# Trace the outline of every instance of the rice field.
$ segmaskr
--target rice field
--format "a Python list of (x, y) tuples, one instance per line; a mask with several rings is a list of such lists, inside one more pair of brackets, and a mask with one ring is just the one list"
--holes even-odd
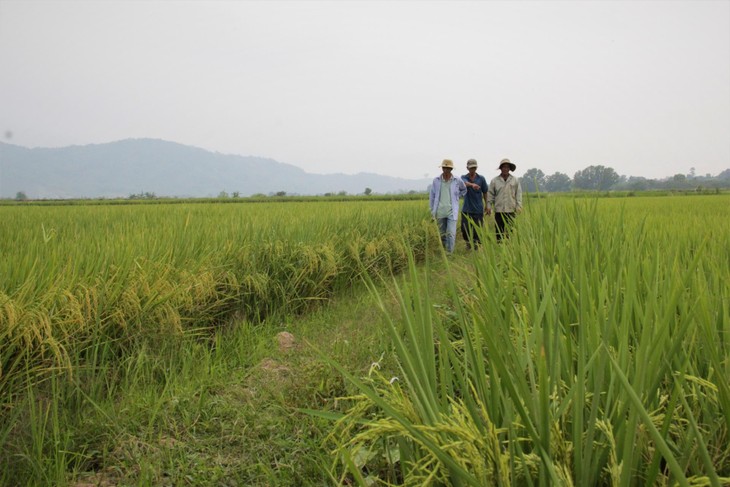
[(554, 198), (531, 202), (508, 243), (488, 245), (465, 262), (452, 261), (449, 266), (453, 287), (448, 303), (429, 297), (430, 282), (413, 267), (397, 288), (402, 311), (390, 318), (394, 368), (385, 374), (377, 363), (363, 379), (340, 368), (359, 392), (346, 399), (350, 407), (343, 413), (320, 414), (335, 421), (332, 439), (339, 449), (340, 481), (368, 485), (378, 480), (405, 485), (684, 485), (730, 485), (730, 197), (718, 196), (581, 200)]
[[(308, 412), (331, 421), (321, 457), (330, 459), (327, 479), (311, 479), (311, 484), (374, 485), (730, 485), (730, 195), (576, 199), (564, 197), (529, 199), (510, 240), (498, 245), (487, 228), (482, 250), (465, 254), (460, 240), (456, 255), (444, 259), (424, 201), (340, 201), (50, 206), (0, 205), (0, 450), (19, 432), (29, 436), (28, 450), (19, 454), (38, 477), (33, 485), (42, 485), (49, 464), (59, 471), (47, 478), (63, 479), (73, 453), (53, 448), (67, 433), (49, 418), (61, 404), (51, 397), (70, 397), (69, 404), (89, 402), (92, 389), (113, 400), (117, 392), (111, 366), (100, 366), (99, 355), (113, 362), (171, 337), (191, 336), (220, 343), (219, 331), (231, 322), (264, 322), (270, 317), (305, 313), (363, 278), (377, 295), (377, 281), (397, 276), (394, 295), (401, 311), (390, 311), (391, 296), (379, 296), (390, 344), (364, 377), (327, 357), (327, 343), (318, 343), (334, 373), (348, 379), (353, 394)], [(55, 389), (89, 365), (97, 368), (101, 384), (70, 388), (65, 395)], [(433, 295), (433, 278), (448, 281), (448, 300)], [(20, 398), (35, 393), (47, 409)], [(423, 271), (422, 263), (441, 269), (433, 275)], [(6, 468), (15, 461), (0, 454), (0, 464)], [(0, 473), (0, 479), (12, 485), (13, 474)], [(41, 426), (27, 418), (46, 418)]]
[(23, 381), (50, 370), (73, 372), (70, 359), (99, 342), (112, 342), (121, 350), (146, 337), (196, 332), (206, 333), (233, 316), (257, 322), (274, 313), (301, 313), (358, 278), (361, 273), (393, 272), (406, 266), (408, 249), (423, 258), (432, 229), (424, 223), (424, 204), (420, 201), (338, 202), (293, 203), (45, 206), (0, 206), (0, 341), (3, 345), (0, 361), (0, 383), (5, 404), (12, 404), (12, 393), (22, 388)]

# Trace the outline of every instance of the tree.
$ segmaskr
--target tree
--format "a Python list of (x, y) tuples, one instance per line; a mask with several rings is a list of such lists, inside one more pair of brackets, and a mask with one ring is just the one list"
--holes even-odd
[(553, 173), (555, 174), (550, 175), (545, 178), (544, 189), (548, 192), (565, 192), (570, 191), (571, 187), (571, 178), (566, 174), (558, 172)]
[(649, 187), (647, 179), (643, 177), (630, 176), (627, 181), (628, 188), (634, 191), (643, 191), (648, 189)]
[(21, 191), (20, 191), (16, 193), (15, 201), (26, 201), (28, 198), (25, 192)]
[(576, 188), (587, 190), (608, 190), (620, 180), (619, 176), (613, 168), (607, 167), (600, 165), (592, 165), (574, 174), (573, 183)]
[(545, 175), (542, 170), (536, 168), (532, 168), (527, 170), (521, 178), (522, 187), (524, 191), (529, 192), (536, 192), (539, 190), (545, 190)]
[(131, 200), (142, 199), (154, 199), (156, 198), (156, 194), (152, 192), (141, 192), (137, 194), (133, 194), (129, 195), (129, 199)]
[(279, 191), (275, 193), (275, 196), (280, 197), (282, 197), (286, 196), (286, 191)]
[(364, 193), (367, 197), (368, 196), (372, 193), (372, 189), (368, 187), (366, 187), (364, 191)]
[(717, 179), (724, 180), (730, 180), (730, 168), (728, 168), (721, 172), (717, 175)]
[(218, 198), (223, 199), (227, 198), (229, 197), (228, 193), (224, 190), (218, 194)]

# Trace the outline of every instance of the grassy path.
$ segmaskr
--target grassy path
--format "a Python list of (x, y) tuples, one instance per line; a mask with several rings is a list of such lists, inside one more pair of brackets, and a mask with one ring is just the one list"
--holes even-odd
[[(69, 480), (76, 487), (98, 485), (262, 485), (271, 486), (334, 484), (327, 470), (333, 459), (326, 438), (332, 426), (328, 421), (302, 413), (300, 409), (337, 409), (336, 399), (352, 392), (339, 373), (326, 364), (318, 350), (356, 374), (365, 375), (375, 360), (387, 369), (390, 350), (383, 327), (385, 322), (372, 294), (359, 282), (350, 292), (337, 297), (307, 316), (273, 320), (257, 326), (236, 322), (212, 340), (193, 337), (144, 350), (125, 366), (121, 390), (112, 391), (108, 403), (87, 407), (66, 419), (76, 426), (69, 432), (71, 444), (86, 444), (81, 465)], [(397, 309), (390, 282), (379, 288), (387, 306)], [(420, 269), (438, 276), (445, 271), (445, 263), (435, 260)], [(445, 279), (433, 279), (435, 296), (446, 296)], [(465, 254), (456, 251), (451, 268), (466, 265)]]

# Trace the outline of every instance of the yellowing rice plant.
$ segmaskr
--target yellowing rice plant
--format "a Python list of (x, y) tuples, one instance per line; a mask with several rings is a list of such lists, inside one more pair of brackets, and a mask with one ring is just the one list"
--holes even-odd
[[(4, 392), (16, 392), (22, 381), (35, 376), (29, 370), (67, 369), (70, 374), (69, 353), (82, 351), (102, 339), (122, 347), (146, 337), (197, 330), (217, 324), (234, 314), (254, 321), (275, 313), (294, 313), (306, 308), (352, 282), (364, 269), (374, 274), (404, 267), (406, 249), (424, 257), (432, 228), (424, 223), (425, 207), (421, 201), (379, 202), (315, 202), (281, 203), (57, 206), (0, 206), (0, 341), (3, 345), (0, 361), (0, 384)], [(12, 393), (2, 397), (11, 405)]]
[(428, 281), (413, 267), (398, 287), (400, 314), (389, 316), (393, 359), (398, 364), (392, 379), (374, 373), (362, 379), (340, 369), (361, 392), (350, 399), (351, 409), (338, 417), (332, 437), (339, 455), (332, 473), (344, 483), (418, 485), (627, 485), (730, 485), (730, 198), (726, 195), (711, 196), (577, 200), (559, 197), (530, 202), (526, 212), (518, 218), (516, 232), (506, 243), (488, 245), (465, 261), (448, 265), (453, 284), (450, 303), (433, 302)]

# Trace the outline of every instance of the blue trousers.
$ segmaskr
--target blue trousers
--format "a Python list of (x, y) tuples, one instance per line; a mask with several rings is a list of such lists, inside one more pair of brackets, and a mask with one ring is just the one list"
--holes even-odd
[(442, 244), (448, 253), (452, 253), (455, 247), (455, 243), (457, 224), (456, 220), (448, 218), (436, 218), (437, 223)]

